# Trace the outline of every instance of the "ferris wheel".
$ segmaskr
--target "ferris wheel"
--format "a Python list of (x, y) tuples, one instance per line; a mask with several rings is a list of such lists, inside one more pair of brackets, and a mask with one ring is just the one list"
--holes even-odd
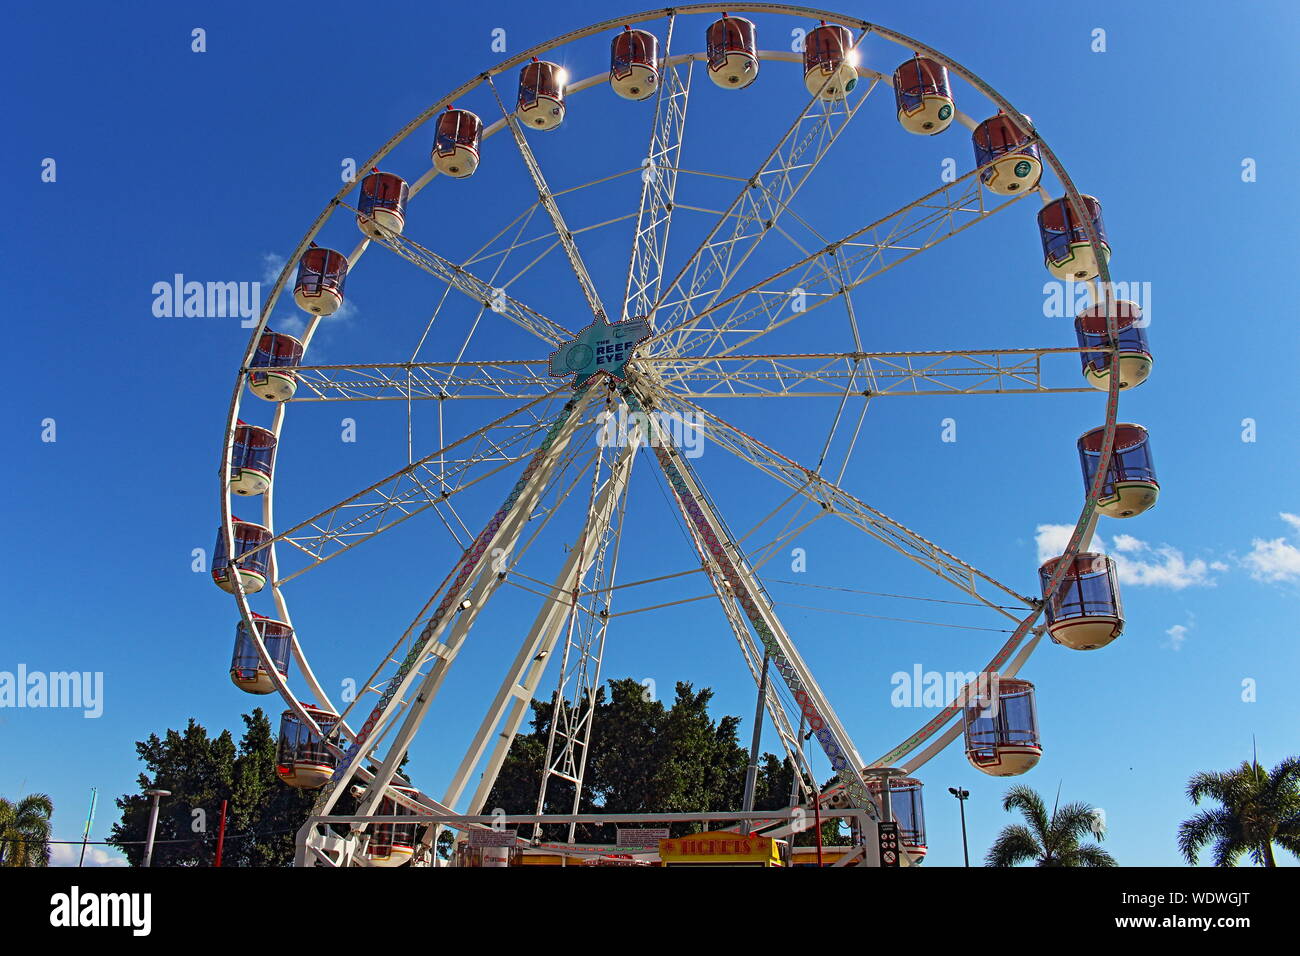
[[(797, 777), (803, 806), (854, 808), (867, 820), (896, 822), (907, 865), (926, 853), (919, 768), (961, 736), (973, 767), (1001, 777), (1027, 772), (1042, 754), (1032, 683), (1017, 676), (1042, 639), (1076, 651), (1109, 645), (1124, 628), (1115, 565), (1089, 548), (1098, 517), (1130, 518), (1152, 507), (1159, 491), (1146, 429), (1118, 420), (1118, 394), (1146, 380), (1153, 360), (1139, 304), (1114, 298), (1100, 201), (1080, 193), (1033, 123), (970, 70), (921, 42), (858, 18), (783, 4), (693, 4), (603, 21), (508, 57), (440, 98), (375, 151), (311, 224), (275, 283), (239, 368), (220, 457), (221, 518), (211, 575), (239, 606), (231, 680), (246, 692), (284, 697), (277, 771), (286, 784), (319, 791), (313, 814), (327, 817), (346, 793), (357, 799), (342, 840), (314, 833), (300, 849), (300, 864), (389, 866), (429, 860), (429, 828), (394, 820), (480, 812), (552, 660), (559, 663), (538, 807), (561, 780), (581, 794), (614, 592), (647, 582), (619, 582), (634, 462), (655, 470), (691, 546), (682, 564), (706, 580), (787, 757), (811, 775), (803, 740), (814, 740), (837, 782), (818, 794)], [(760, 573), (762, 548), (735, 532), (674, 425), (681, 422), (786, 498), (780, 504), (841, 521), (1007, 624), (1008, 636), (971, 683), (905, 740), (863, 754), (781, 619)], [(867, 501), (843, 482), (869, 405), (897, 395), (1094, 395), (1096, 427), (1076, 440), (1084, 477), (1081, 507), (1064, 552), (1039, 568), (1040, 596), (1027, 596)], [(1044, 346), (872, 352), (858, 313), (870, 281), (998, 215), (1020, 216), (1039, 236), (1050, 275), (1092, 287), (1090, 304)], [(369, 675), (349, 701), (330, 694), (310, 662), (316, 635), (295, 628), (289, 606), (298, 578), (359, 548), (383, 550), (385, 535), (421, 514), (445, 535), (422, 605), (404, 632), (355, 644)], [(331, 506), (288, 516), (275, 512), (276, 466), (290, 410), (306, 404), (380, 402), (403, 410), (407, 455)], [(970, 137), (965, 169), (924, 194), (883, 199), (850, 228), (820, 226), (799, 202), (837, 148), (874, 122), (865, 106), (887, 99), (890, 119), (914, 136)], [(428, 794), (400, 766), (486, 608), (518, 599), (517, 585), (541, 600), (522, 640), (501, 649), (501, 683), (481, 689), (485, 713), (444, 793)], [(359, 287), (376, 298), (393, 282), (390, 261), (436, 292), (434, 314), (382, 360), (311, 363), (313, 337)], [(731, 171), (689, 166), (688, 130), (711, 128), (719, 88), (742, 115), (777, 109), (772, 87), (798, 93), (771, 141), (731, 151)], [(730, 421), (718, 398), (791, 404), (817, 397), (834, 405), (820, 461), (795, 461), (785, 434), (754, 434)], [(589, 154), (565, 164), (539, 159), (539, 141), (563, 140), (574, 120), (618, 111), (642, 130), (635, 162), (588, 178)], [(481, 198), (480, 244), (469, 254), (440, 248), (439, 197), (509, 167), (516, 181)], [(566, 548), (542, 577), (520, 563), (554, 518), (574, 514)], [(295, 334), (271, 326), (284, 290), (305, 317)], [(436, 448), (416, 454), (424, 407), (436, 423)], [(383, 281), (367, 287), (366, 265), (387, 256)], [(772, 544), (792, 542), (805, 525), (791, 518)], [(236, 498), (261, 511), (255, 520), (234, 516)], [(622, 230), (632, 248), (610, 254), (610, 236)], [(790, 823), (772, 819), (766, 833), (788, 834)], [(508, 335), (528, 351), (497, 351)], [(542, 262), (555, 271), (530, 285)], [(782, 50), (760, 45), (769, 30)]]

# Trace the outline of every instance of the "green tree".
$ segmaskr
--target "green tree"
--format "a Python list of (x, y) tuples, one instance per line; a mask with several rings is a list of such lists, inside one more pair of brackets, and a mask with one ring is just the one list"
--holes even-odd
[(760, 758), (755, 787), (754, 806), (756, 810), (778, 810), (788, 807), (795, 776), (794, 766), (789, 757), (782, 758), (770, 753), (764, 753)]
[(50, 858), (49, 842), (52, 830), (53, 802), (47, 794), (38, 793), (26, 796), (15, 802), (0, 797), (0, 867), (41, 867), (48, 866)]
[(239, 839), (227, 840), (223, 853), (223, 866), (290, 866), (294, 858), (296, 833), (308, 816), (316, 797), (315, 791), (286, 786), (276, 774), (278, 733), (273, 732), (267, 716), (258, 708), (243, 717), (245, 729), (235, 763), (234, 780), (228, 813), (227, 833), (241, 834)]
[(738, 809), (742, 801), (744, 773), (749, 759), (737, 740), (738, 717), (725, 716), (715, 723), (707, 711), (714, 692), (707, 688), (695, 692), (690, 682), (677, 682), (673, 706), (664, 712), (652, 751), (656, 760), (651, 791), (644, 799), (646, 803), (662, 812), (712, 812)]
[[(786, 810), (791, 804), (791, 790), (794, 785), (795, 775), (794, 765), (788, 756), (782, 758), (770, 753), (765, 753), (760, 758), (758, 775), (756, 780), (754, 810)], [(840, 818), (828, 818), (823, 820), (821, 828), (821, 839), (824, 846), (843, 845), (849, 842), (846, 826), (842, 825)], [(808, 828), (792, 835), (790, 843), (795, 846), (814, 846), (817, 841), (812, 812), (808, 811)], [(833, 777), (823, 785), (823, 789), (839, 781)], [(810, 778), (804, 777), (810, 789), (814, 789)], [(797, 799), (802, 800), (802, 796), (798, 794)]]
[(592, 736), (592, 751), (588, 766), (596, 799), (605, 812), (645, 812), (650, 795), (663, 789), (658, 777), (667, 747), (660, 734), (666, 715), (662, 701), (650, 694), (644, 685), (632, 678), (609, 681), (609, 702), (598, 708)]
[(1256, 865), (1276, 867), (1273, 843), (1300, 857), (1300, 757), (1289, 757), (1268, 773), (1258, 762), (1243, 762), (1239, 768), (1225, 772), (1201, 772), (1189, 779), (1187, 795), (1196, 806), (1204, 799), (1218, 801), (1219, 807), (1203, 810), (1181, 824), (1178, 833), (1179, 850), (1191, 865), (1196, 865), (1200, 850), (1213, 841), (1214, 866), (1236, 866), (1242, 854), (1248, 854)]
[(1094, 809), (1082, 802), (1071, 803), (1054, 809), (1049, 817), (1041, 797), (1029, 786), (1014, 786), (1005, 794), (1003, 801), (1004, 812), (1020, 811), (1028, 825), (1015, 824), (1004, 828), (986, 855), (985, 865), (992, 867), (1009, 867), (1032, 861), (1039, 867), (1107, 867), (1118, 865), (1113, 857), (1094, 843), (1081, 843), (1082, 838), (1093, 830)]
[[(690, 683), (678, 682), (671, 706), (651, 696), (638, 680), (612, 680), (598, 692), (580, 812), (630, 813), (653, 812), (701, 812), (737, 810), (741, 804), (748, 756), (737, 740), (739, 718), (728, 716), (715, 720), (708, 711), (714, 693), (709, 689), (695, 690)], [(483, 810), (501, 809), (508, 813), (534, 813), (554, 705), (534, 700), (531, 732), (516, 735)], [(783, 775), (778, 758), (765, 754), (758, 792), (760, 810), (785, 807), (791, 778)], [(570, 813), (573, 806), (572, 785), (554, 777), (548, 784), (545, 813)], [(575, 835), (580, 842), (614, 842), (615, 827), (582, 826)], [(546, 827), (546, 838), (567, 836), (567, 826)], [(678, 836), (697, 828), (687, 824), (673, 824), (673, 832)]]
[(287, 866), (293, 862), (294, 836), (309, 812), (314, 793), (286, 786), (275, 775), (277, 740), (266, 713), (257, 708), (242, 717), (246, 728), (237, 749), (229, 730), (212, 737), (192, 718), (183, 732), (168, 730), (163, 738), (153, 735), (135, 745), (146, 771), (137, 778), (140, 792), (122, 795), (116, 802), (123, 815), (113, 828), (108, 842), (120, 848), (132, 866), (142, 865), (152, 800), (141, 791), (152, 788), (171, 791), (160, 803), (153, 862), (154, 866), (209, 866), (214, 863), (222, 799), (227, 801), (227, 837), (223, 850), (223, 866)]

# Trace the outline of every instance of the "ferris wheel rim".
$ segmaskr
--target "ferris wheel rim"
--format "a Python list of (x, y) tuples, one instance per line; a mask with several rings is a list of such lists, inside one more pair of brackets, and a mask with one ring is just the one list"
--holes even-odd
[[(828, 20), (855, 27), (933, 58), (958, 75), (1006, 113), (1014, 125), (1036, 138), (1045, 166), (1053, 171), (1075, 209), (1082, 209), (1082, 196), (1055, 154), (1025, 117), (994, 89), (956, 61), (906, 35), (854, 17), (794, 4), (694, 4), (668, 9), (659, 9), (604, 21), (558, 36), (509, 58), (440, 99), (399, 130), (362, 167), (371, 168), (440, 111), (448, 103), (536, 55), (623, 25), (658, 21), (680, 15), (719, 13), (728, 10)], [(274, 308), (302, 254), (344, 198), (358, 185), (355, 181), (345, 185), (321, 212), (282, 269), (250, 338), (232, 396), (220, 469), (221, 529), (230, 556), (234, 554), (229, 468), (246, 369)], [(1106, 467), (1113, 449), (1120, 377), (1111, 375), (1107, 397), (1106, 416), (1098, 470), (1062, 557), (1069, 558), (1088, 545)], [(1098, 263), (1097, 281), (1104, 290), (1108, 333), (1115, 335), (1117, 320), (1109, 306), (1113, 299), (1109, 271), (1099, 238), (1088, 217), (1080, 217)], [(985, 671), (1007, 658), (1022, 641), (1042, 610), (1035, 607)], [(241, 619), (267, 660), (244, 589), (236, 577), (235, 595)], [(294, 652), (314, 693), (329, 708), (337, 712), (312, 674), (294, 630)], [(291, 710), (303, 710), (285, 682), (273, 679)], [(272, 588), (280, 619), (293, 626), (280, 589)], [(269, 488), (263, 500), (263, 518), (272, 529), (273, 501)], [(286, 409), (281, 402), (275, 413), (273, 432), (279, 439)], [(312, 316), (303, 343), (308, 344), (321, 319)], [(931, 731), (902, 753), (909, 753), (931, 736)], [(354, 253), (358, 258), (369, 244), (366, 238)], [(695, 53), (680, 55), (682, 61), (702, 58)], [(782, 53), (764, 59), (793, 59)], [(272, 569), (276, 559), (272, 548), (268, 556)], [(310, 716), (303, 711), (299, 716), (310, 724)], [(602, 75), (596, 75), (590, 85), (595, 86)]]

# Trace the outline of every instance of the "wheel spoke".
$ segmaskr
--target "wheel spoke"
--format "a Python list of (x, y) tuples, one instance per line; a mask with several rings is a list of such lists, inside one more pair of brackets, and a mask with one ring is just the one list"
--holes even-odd
[(573, 338), (573, 332), (526, 306), (464, 269), (404, 235), (388, 234), (377, 242), (475, 300), (481, 305), (501, 314), (517, 325), (553, 346)]
[(434, 401), (500, 399), (531, 401), (555, 392), (555, 379), (548, 375), (546, 360), (513, 359), (497, 361), (488, 360), (470, 361), (298, 366), (294, 370), (300, 389), (289, 402), (316, 403), (334, 401)]
[[(991, 206), (977, 177), (980, 170), (974, 170), (872, 223), (852, 232), (815, 253), (785, 267), (739, 293), (707, 307), (694, 318), (664, 328), (641, 345), (641, 354), (682, 356), (727, 355), (832, 300), (848, 294), (863, 283), (1016, 203), (1028, 193), (1022, 193)], [(718, 313), (710, 328), (700, 328), (700, 320)], [(833, 275), (838, 277), (834, 287), (826, 287)], [(786, 288), (772, 288), (782, 280)], [(791, 290), (803, 290), (802, 296)]]
[(594, 283), (580, 254), (573, 234), (568, 227), (543, 174), (542, 170), (515, 116), (507, 110), (493, 80), (489, 77), (488, 82), (510, 130), (536, 190), (541, 204), (547, 213), (594, 318), (605, 319), (607, 314), (601, 302)]
[(667, 381), (666, 390), (676, 397), (691, 399), (763, 397), (817, 397), (861, 396), (865, 398), (979, 394), (1089, 393), (1095, 390), (1079, 379), (1077, 362), (1053, 361), (1074, 358), (1088, 349), (1076, 347), (1035, 348), (754, 355), (738, 354), (681, 359), (652, 357), (635, 360), (638, 367), (654, 372), (670, 366), (674, 371), (670, 376), (662, 372), (651, 377)]
[(827, 510), (832, 512), (1003, 615), (1019, 620), (980, 591), (980, 582), (991, 585), (1027, 608), (1036, 606), (1036, 601), (1024, 596), (853, 496), (837, 484), (794, 462), (696, 404), (661, 392), (657, 397), (664, 407), (687, 415), (700, 427), (706, 430), (720, 446)]
[[(1106, 351), (1106, 347), (1051, 347), (1030, 348), (780, 354), (737, 354), (683, 358), (655, 356), (635, 360), (636, 366), (658, 380), (664, 369), (672, 369), (671, 394), (688, 399), (767, 397), (881, 397), (979, 394), (1090, 393), (1095, 389), (1077, 382), (1077, 365), (1067, 360), (1085, 351)], [(503, 399), (530, 401), (556, 391), (545, 360), (515, 360), (296, 366), (300, 389), (289, 404), (335, 401), (432, 401)]]
[[(654, 314), (669, 308), (668, 317), (655, 323), (664, 331), (650, 340), (656, 353), (683, 354), (682, 344), (710, 313), (718, 297), (784, 213), (817, 166), (869, 96), (878, 81), (874, 79), (866, 91), (852, 100), (822, 100), (819, 93), (812, 96), (752, 177), (745, 182), (733, 200), (654, 305)], [(723, 229), (729, 221), (733, 223), (729, 234)], [(867, 35), (861, 32), (855, 46)]]
[(654, 329), (654, 306), (660, 294), (675, 197), (694, 61), (687, 61), (684, 81), (681, 69), (670, 60), (676, 15), (671, 14), (669, 22), (649, 146), (643, 163), (641, 195), (621, 319), (646, 315)]
[(555, 400), (564, 393), (559, 389), (511, 412), (492, 423), (412, 463), (304, 521), (274, 535), (269, 541), (239, 557), (242, 564), (269, 548), (280, 560), (281, 542), (306, 559), (295, 570), (280, 575), (273, 584), (278, 587), (429, 508), (439, 508), (455, 496), (531, 454), (530, 442), (546, 427), (545, 423), (513, 421), (521, 415), (539, 408), (549, 398)]

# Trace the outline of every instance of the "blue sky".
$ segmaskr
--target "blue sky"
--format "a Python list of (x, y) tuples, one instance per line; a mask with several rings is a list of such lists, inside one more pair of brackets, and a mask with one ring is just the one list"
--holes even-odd
[[(227, 406), (249, 332), (234, 318), (156, 318), (151, 288), (161, 280), (266, 281), (339, 186), (342, 163), (363, 158), (431, 102), (502, 58), (490, 45), (503, 29), (508, 54), (618, 11), (610, 6), (559, 2), (544, 23), (526, 3), (470, 7), (314, 5), (310, 14), (254, 5), (89, 7), (65, 18), (29, 3), (10, 12), (19, 45), (3, 67), (16, 89), (3, 165), (14, 211), (1, 263), (12, 353), (28, 368), (2, 416), (12, 496), (6, 524), (15, 544), (4, 572), (9, 619), (0, 670), (103, 672), (104, 712), (0, 709), (0, 794), (51, 793), (58, 839), (78, 839), (91, 786), (101, 791), (94, 835), (102, 839), (113, 821), (112, 797), (135, 787), (134, 741), (195, 717), (210, 729), (238, 727), (242, 710), (279, 703), (240, 694), (226, 677), (235, 619), (234, 603), (191, 567), (193, 548), (210, 548), (218, 516), (216, 468)], [(1296, 135), (1284, 112), (1299, 91), (1292, 60), (1300, 28), (1289, 3), (1247, 3), (1228, 19), (1211, 3), (1106, 3), (1082, 9), (1027, 4), (1010, 24), (969, 3), (844, 7), (911, 35), (968, 65), (1031, 117), (1080, 187), (1103, 201), (1115, 280), (1150, 283), (1154, 375), (1122, 399), (1120, 417), (1149, 427), (1163, 491), (1156, 510), (1125, 523), (1102, 519), (1101, 541), (1122, 559), (1128, 632), (1112, 646), (1089, 654), (1043, 646), (1022, 673), (1036, 683), (1046, 756), (1024, 783), (1107, 810), (1110, 850), (1124, 864), (1174, 865), (1187, 777), (1259, 755), (1270, 766), (1297, 749), (1295, 615), (1300, 549), (1292, 248), (1297, 244)], [(1040, 550), (1077, 517), (1082, 492), (1073, 440), (1103, 419), (1100, 394), (883, 399), (872, 405), (844, 481), (851, 491), (1024, 593), (1035, 593)], [(774, 597), (784, 620), (865, 757), (874, 759), (930, 717), (928, 709), (890, 707), (893, 673), (978, 669), (1006, 635), (878, 620), (884, 616), (1001, 629), (1003, 620), (981, 610), (806, 588), (810, 584), (937, 598), (961, 596), (844, 525), (821, 520), (805, 537), (806, 572), (779, 556), (764, 570)], [(855, 292), (867, 349), (1071, 346), (1070, 320), (1043, 316), (1044, 271), (1029, 199)], [(296, 625), (327, 688), (366, 675), (444, 575), (457, 552), (432, 520), (410, 522), (286, 588)], [(864, 224), (936, 187), (945, 158), (970, 169), (970, 139), (958, 126), (931, 140), (903, 133), (879, 88), (794, 207), (832, 235)], [(395, 402), (292, 406), (276, 477), (277, 516), (297, 521), (405, 464), (405, 417)], [(604, 675), (713, 686), (716, 714), (752, 715), (753, 689), (718, 609), (704, 602), (619, 618), (611, 632)], [(321, 363), (406, 360), (441, 291), (434, 279), (375, 249), (349, 279), (349, 309), (318, 332), (310, 358)], [(506, 588), (474, 633), (412, 754), (417, 783), (439, 794), (537, 606), (527, 593)], [(747, 177), (801, 106), (798, 67), (771, 62), (743, 94), (693, 86), (684, 165)], [(504, 135), (485, 143), (483, 170), (467, 182), (436, 182), (412, 204), (407, 235), (458, 262), (519, 213), (531, 189), (513, 146)], [(563, 129), (529, 138), (556, 190), (638, 165), (651, 110), (599, 87), (574, 97)], [(1006, 784), (975, 772), (955, 746), (924, 767), (932, 865), (961, 863), (960, 830), (947, 786), (966, 786), (972, 852), (981, 855), (1007, 817), (996, 806)], [(648, 456), (634, 470), (620, 581), (686, 570), (692, 555)], [(708, 408), (782, 452), (811, 465), (836, 409), (832, 400), (720, 400)], [(707, 445), (697, 471), (740, 534), (786, 497), (782, 489)], [(571, 274), (554, 254), (510, 291), (573, 330), (586, 324)], [(624, 223), (579, 239), (607, 303), (620, 293), (630, 236)], [(636, 208), (635, 176), (566, 199), (570, 226), (587, 226)], [(785, 351), (849, 349), (844, 322), (810, 316), (779, 335)], [(535, 578), (553, 575), (578, 526), (570, 507), (520, 566)], [(475, 356), (541, 358), (542, 344), (506, 325), (474, 341)], [(422, 359), (448, 360), (475, 313), (459, 303), (426, 344)], [(412, 181), (429, 167), (427, 126), (383, 164)], [(687, 176), (678, 200), (716, 208), (731, 201), (733, 184)], [(607, 37), (570, 47), (561, 60), (579, 79), (603, 70)], [(626, 610), (703, 594), (699, 575), (627, 598)], [(788, 49), (798, 18), (758, 18), (761, 48)], [(448, 410), (449, 427), (473, 428), (507, 409), (488, 402)], [(507, 487), (488, 484), (462, 511), (470, 525), (486, 520)], [(347, 216), (335, 215), (320, 241), (350, 251), (359, 236)], [(774, 239), (752, 263), (759, 276), (798, 256)], [(888, 73), (906, 54), (873, 39), (865, 62)], [(675, 222), (677, 263), (706, 219)], [(980, 119), (993, 111), (960, 83), (957, 104)], [(706, 19), (687, 21), (678, 43), (700, 48)], [(420, 409), (416, 447), (433, 450), (433, 419)], [(243, 417), (267, 425), (272, 408), (248, 396)], [(271, 324), (289, 329), (301, 314), (283, 298)], [(491, 120), (495, 106), (478, 91), (467, 105)], [(356, 419), (357, 442), (339, 441), (341, 418)], [(940, 441), (943, 419), (956, 420), (958, 441)], [(192, 29), (206, 30), (206, 52), (192, 52)], [(41, 181), (44, 159), (55, 160), (56, 181)]]

